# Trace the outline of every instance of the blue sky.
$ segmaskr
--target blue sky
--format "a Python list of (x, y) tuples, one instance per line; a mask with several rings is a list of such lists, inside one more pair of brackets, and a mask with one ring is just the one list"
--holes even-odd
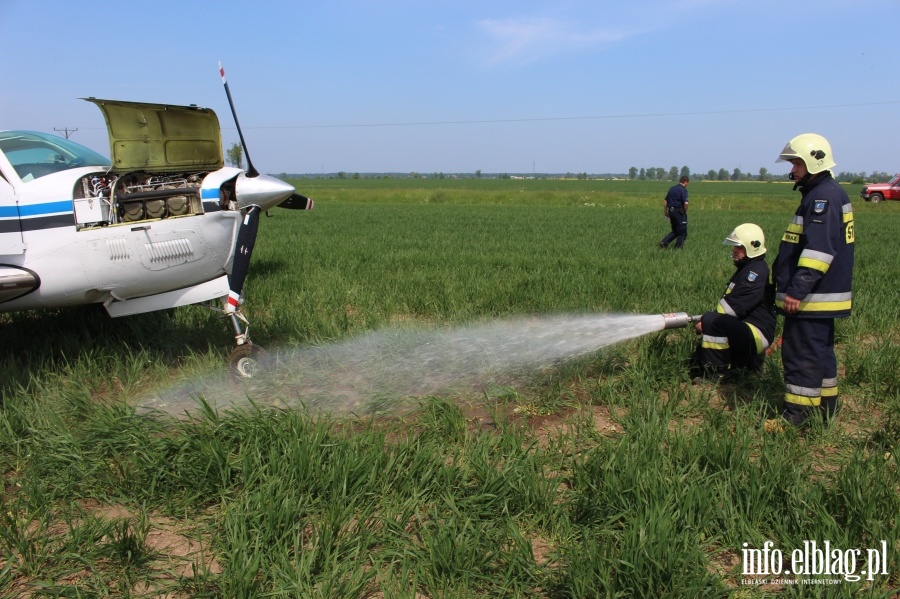
[(818, 132), (832, 141), (838, 171), (900, 171), (893, 143), (900, 121), (900, 83), (896, 37), (899, 0), (820, 0), (813, 2), (761, 0), (479, 1), (332, 0), (328, 2), (157, 0), (153, 2), (0, 0), (0, 129), (77, 129), (70, 138), (108, 155), (103, 115), (82, 97), (207, 106), (218, 112), (226, 147), (238, 139), (216, 64), (223, 63), (253, 163), (260, 171), (273, 173), (364, 172), (626, 172), (629, 168), (687, 166), (694, 172), (723, 169), (786, 174), (787, 165), (774, 163), (780, 148), (797, 133)]

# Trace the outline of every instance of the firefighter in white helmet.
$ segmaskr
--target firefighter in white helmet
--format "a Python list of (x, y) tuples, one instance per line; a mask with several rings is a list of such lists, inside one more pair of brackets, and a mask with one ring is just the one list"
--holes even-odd
[[(786, 387), (784, 419), (795, 425), (804, 425), (812, 415), (821, 415), (827, 424), (838, 413), (837, 363), (834, 348), (835, 318), (850, 316), (852, 301), (852, 277), (854, 262), (855, 233), (853, 210), (847, 194), (834, 179), (830, 170), (835, 164), (830, 144), (822, 135), (807, 133), (792, 138), (779, 154), (778, 162), (787, 161), (793, 165), (789, 177), (796, 181), (794, 188), (801, 191), (801, 201), (782, 239), (772, 269), (775, 290), (776, 310), (785, 316), (782, 338), (782, 360)], [(777, 429), (778, 420), (766, 424)]]
[(754, 372), (761, 372), (766, 349), (772, 344), (775, 332), (775, 318), (772, 289), (769, 283), (769, 268), (765, 258), (766, 249), (764, 233), (758, 225), (751, 223), (744, 223), (735, 228), (724, 240), (722, 244), (732, 246), (732, 259), (736, 269), (714, 311), (705, 312), (695, 326), (697, 333), (701, 335), (701, 340), (692, 358), (692, 382), (699, 383), (705, 376), (717, 379), (741, 369)]

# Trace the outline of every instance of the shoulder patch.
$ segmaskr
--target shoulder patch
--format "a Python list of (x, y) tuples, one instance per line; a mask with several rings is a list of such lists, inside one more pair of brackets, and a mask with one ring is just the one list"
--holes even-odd
[(759, 275), (755, 272), (753, 271), (749, 271), (747, 278), (748, 281), (753, 282), (757, 279)]
[(813, 212), (816, 214), (822, 214), (826, 212), (828, 207), (828, 200), (816, 200), (813, 205)]

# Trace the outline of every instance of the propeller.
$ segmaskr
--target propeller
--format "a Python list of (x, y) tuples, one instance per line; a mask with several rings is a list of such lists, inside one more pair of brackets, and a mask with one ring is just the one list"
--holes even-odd
[(295, 192), (287, 199), (278, 205), (278, 207), (283, 208), (297, 210), (311, 210), (314, 206), (314, 201), (308, 197)]
[(237, 237), (235, 254), (233, 260), (232, 270), (229, 280), (230, 291), (225, 309), (226, 313), (233, 312), (238, 309), (240, 302), (243, 285), (246, 277), (258, 230), (260, 210), (259, 206), (251, 206), (247, 211), (239, 228)]
[(253, 165), (241, 130), (230, 92), (229, 86), (226, 78), (224, 69), (220, 61), (219, 64), (219, 72), (224, 86), (231, 110), (242, 146), (244, 154), (247, 158), (248, 168), (246, 176), (253, 178), (258, 176), (259, 174)]
[[(238, 231), (236, 246), (229, 283), (230, 290), (225, 308), (226, 313), (235, 312), (238, 308), (240, 303), (243, 285), (247, 274), (258, 230), (260, 207), (255, 205), (248, 207)], [(219, 70), (242, 146), (248, 165), (246, 176), (250, 178), (259, 177), (259, 173), (253, 165), (241, 130), (223, 66), (219, 61)]]
[(237, 116), (223, 66), (219, 61), (219, 70), (248, 165), (248, 169), (244, 178), (238, 178), (236, 190), (239, 205), (245, 211), (243, 219), (238, 231), (229, 284), (229, 294), (225, 309), (226, 313), (235, 313), (240, 305), (242, 290), (249, 266), (258, 230), (260, 213), (273, 205), (278, 205), (284, 208), (306, 210), (313, 208), (313, 200), (296, 192), (292, 186), (272, 177), (260, 174), (252, 164)]

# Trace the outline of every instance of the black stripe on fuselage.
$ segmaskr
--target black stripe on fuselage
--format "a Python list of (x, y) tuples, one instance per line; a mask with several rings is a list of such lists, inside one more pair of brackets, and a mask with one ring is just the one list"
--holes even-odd
[(0, 220), (0, 233), (28, 232), (67, 227), (73, 227), (75, 223), (72, 213), (61, 214), (48, 216), (25, 219), (6, 219)]
[(20, 232), (19, 219), (6, 219), (4, 220), (0, 220), (0, 234), (12, 233), (16, 233)]

